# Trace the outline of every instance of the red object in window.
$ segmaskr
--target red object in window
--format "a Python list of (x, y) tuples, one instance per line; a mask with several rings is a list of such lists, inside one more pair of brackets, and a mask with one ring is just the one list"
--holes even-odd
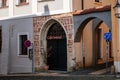
[(25, 48), (26, 47), (30, 47), (31, 45), (31, 41), (30, 40), (26, 40), (24, 43)]

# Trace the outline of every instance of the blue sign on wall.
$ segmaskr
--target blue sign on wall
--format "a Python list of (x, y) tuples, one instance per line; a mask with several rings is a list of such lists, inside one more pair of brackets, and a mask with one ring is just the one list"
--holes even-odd
[(104, 33), (104, 39), (107, 41), (111, 41), (112, 37), (112, 33), (110, 32), (106, 32), (108, 33)]

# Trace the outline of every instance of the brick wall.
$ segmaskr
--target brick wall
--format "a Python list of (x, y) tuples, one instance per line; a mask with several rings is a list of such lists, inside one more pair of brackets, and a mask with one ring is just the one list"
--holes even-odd
[(74, 43), (73, 34), (74, 30), (73, 29), (73, 19), (72, 14), (68, 13), (69, 14), (63, 14), (48, 16), (42, 16), (34, 17), (33, 20), (34, 34), (34, 48), (35, 62), (35, 66), (37, 71), (38, 71), (41, 65), (40, 66), (41, 61), (40, 56), (41, 52), (40, 48), (41, 50), (40, 46), (41, 48), (42, 42), (40, 41), (40, 37), (41, 31), (44, 27), (44, 24), (48, 22), (48, 21), (52, 19), (55, 20), (60, 23), (63, 28), (65, 29), (67, 40), (67, 54), (68, 60), (67, 58), (68, 62), (67, 60), (68, 66), (67, 64), (68, 68), (74, 63), (70, 63), (73, 61), (71, 61), (73, 56), (74, 56), (73, 43)]

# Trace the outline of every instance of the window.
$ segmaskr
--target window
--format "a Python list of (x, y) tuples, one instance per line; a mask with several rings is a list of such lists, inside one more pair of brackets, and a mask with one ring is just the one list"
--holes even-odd
[(23, 5), (28, 4), (29, 0), (16, 0), (16, 5)]
[(1, 30), (2, 27), (0, 25), (0, 54), (2, 50), (2, 28)]
[(8, 6), (8, 0), (0, 0), (0, 7), (2, 7), (3, 8)]
[(20, 0), (21, 5), (22, 3), (26, 3), (26, 0)]
[(27, 55), (28, 54), (28, 50), (25, 46), (24, 43), (27, 39), (28, 35), (24, 34), (20, 35), (19, 36), (19, 55)]
[(102, 0), (95, 0), (95, 2), (102, 2)]

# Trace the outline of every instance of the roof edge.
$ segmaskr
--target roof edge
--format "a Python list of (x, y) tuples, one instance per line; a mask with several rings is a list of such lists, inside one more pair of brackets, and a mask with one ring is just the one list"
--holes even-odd
[(107, 6), (103, 6), (91, 8), (83, 10), (77, 10), (71, 14), (75, 15), (81, 15), (90, 13), (99, 12), (106, 11), (110, 11), (111, 9), (111, 5), (105, 5)]

